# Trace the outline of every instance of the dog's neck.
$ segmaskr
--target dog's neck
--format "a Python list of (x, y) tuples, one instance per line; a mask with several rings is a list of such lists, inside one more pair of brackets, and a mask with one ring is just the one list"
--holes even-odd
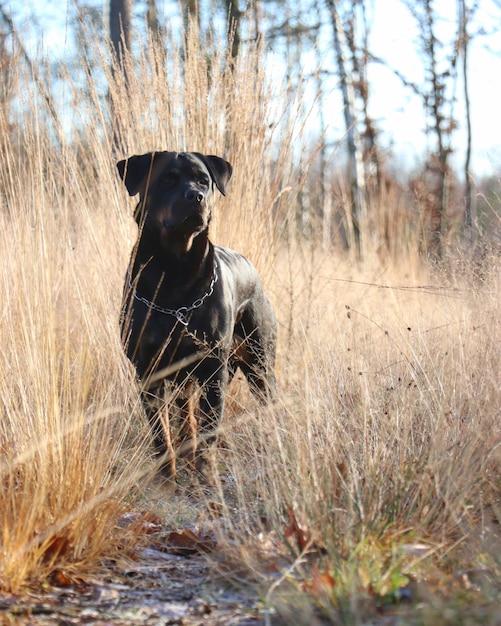
[(142, 267), (155, 266), (158, 271), (158, 279), (162, 274), (169, 285), (177, 285), (188, 288), (194, 283), (205, 277), (211, 278), (213, 273), (214, 255), (213, 247), (208, 238), (208, 227), (198, 234), (184, 237), (177, 236), (162, 244), (144, 229), (136, 245), (133, 274), (140, 272)]

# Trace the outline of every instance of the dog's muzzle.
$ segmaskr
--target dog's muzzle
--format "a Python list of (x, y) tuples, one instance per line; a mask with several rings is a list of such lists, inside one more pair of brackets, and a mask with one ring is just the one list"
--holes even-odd
[(197, 230), (207, 225), (206, 221), (201, 213), (195, 212), (185, 216), (180, 220), (169, 218), (163, 219), (162, 224), (163, 228), (167, 231), (178, 229), (187, 230)]

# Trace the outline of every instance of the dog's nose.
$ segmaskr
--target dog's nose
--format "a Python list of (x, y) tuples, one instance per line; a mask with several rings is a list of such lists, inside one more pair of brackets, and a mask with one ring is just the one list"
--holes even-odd
[(198, 203), (202, 202), (204, 198), (204, 194), (200, 190), (188, 189), (185, 193), (185, 199), (189, 201), (194, 201)]

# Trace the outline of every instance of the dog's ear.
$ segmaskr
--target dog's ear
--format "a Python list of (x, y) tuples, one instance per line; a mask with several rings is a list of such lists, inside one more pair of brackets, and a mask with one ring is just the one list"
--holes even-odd
[(212, 155), (205, 155), (195, 152), (194, 154), (203, 161), (209, 171), (214, 182), (219, 191), (225, 196), (226, 194), (226, 185), (231, 177), (233, 169), (230, 163), (220, 157)]
[(122, 160), (117, 163), (117, 168), (120, 176), (124, 182), (130, 196), (133, 196), (140, 192), (145, 185), (151, 166), (154, 153), (149, 153), (142, 155), (129, 157), (128, 159)]

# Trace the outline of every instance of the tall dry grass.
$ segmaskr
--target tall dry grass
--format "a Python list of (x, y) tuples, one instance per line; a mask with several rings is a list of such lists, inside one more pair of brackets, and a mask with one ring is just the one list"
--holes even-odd
[[(138, 413), (136, 400), (130, 392), (132, 377), (124, 361), (117, 338), (117, 312), (120, 302), (120, 287), (115, 279), (126, 258), (118, 243), (128, 227), (113, 201), (96, 207), (93, 174), (80, 163), (77, 147), (68, 144), (56, 149), (35, 94), (27, 87), (24, 118), (20, 120), (18, 136), (5, 132), (6, 119), (2, 119), (2, 166), (1, 232), (3, 305), (0, 320), (2, 347), (0, 358), (0, 451), (0, 520), (2, 548), (0, 586), (14, 591), (34, 577), (44, 577), (62, 566), (69, 572), (94, 566), (104, 553), (127, 548), (115, 531), (115, 523), (123, 508), (124, 500), (134, 488), (135, 474), (144, 455), (145, 443), (137, 440), (133, 420)], [(107, 238), (111, 227), (114, 236)]]
[(136, 232), (132, 218), (133, 204), (116, 174), (115, 161), (131, 154), (164, 149), (189, 149), (224, 155), (236, 165), (230, 196), (215, 205), (214, 236), (250, 254), (263, 271), (270, 275), (278, 225), (276, 217), (289, 191), (284, 183), (291, 168), (293, 117), (274, 112), (269, 83), (261, 66), (261, 47), (250, 45), (232, 70), (223, 51), (202, 47), (194, 32), (181, 50), (173, 34), (166, 51), (148, 42), (133, 65), (129, 59), (126, 82), (122, 70), (111, 72), (107, 47), (94, 43), (95, 58), (81, 59), (81, 74), (62, 68), (62, 82), (49, 103), (37, 90), (37, 85), (17, 67), (20, 77), (16, 106), (0, 119), (1, 226), (3, 306), (0, 318), (2, 345), (0, 360), (1, 427), (0, 527), (2, 535), (1, 588), (16, 590), (27, 581), (41, 579), (58, 569), (80, 571), (125, 548), (123, 535), (116, 526), (127, 500), (133, 500), (147, 460), (147, 443), (133, 375), (120, 347), (118, 325), (123, 278)]
[[(215, 200), (212, 239), (246, 253), (259, 267), (279, 320), (279, 398), (274, 406), (259, 410), (237, 380), (231, 388), (216, 465), (230, 481), (217, 474), (211, 500), (219, 499), (221, 541), (227, 556), (258, 571), (264, 562), (283, 571), (265, 595), (269, 604), (278, 603), (283, 581), (307, 591), (335, 622), (343, 610), (357, 623), (357, 598), (394, 589), (425, 560), (400, 562), (398, 547), (426, 540), (429, 560), (446, 555), (458, 542), (470, 541), (469, 567), (488, 557), (480, 538), (486, 513), (499, 519), (500, 363), (499, 267), (487, 263), (481, 287), (460, 272), (428, 270), (407, 238), (399, 244), (400, 231), (364, 229), (360, 259), (301, 240), (292, 228), (294, 200), (303, 179), (294, 174), (304, 121), (274, 75), (270, 84), (260, 47), (249, 44), (233, 70), (220, 46), (206, 44), (192, 32), (184, 49), (173, 36), (164, 50), (147, 42), (124, 76), (110, 71), (106, 51), (95, 45), (96, 58), (81, 62), (100, 66), (104, 84), (87, 75), (86, 83), (66, 76), (66, 94), (74, 104), (54, 127), (49, 112), (28, 83), (16, 134), (2, 118), (1, 215), (3, 308), (0, 317), (2, 348), (0, 356), (1, 447), (0, 518), (2, 535), (1, 586), (10, 590), (61, 569), (78, 572), (125, 548), (117, 520), (147, 470), (147, 446), (133, 376), (120, 348), (117, 327), (123, 277), (134, 238), (132, 205), (115, 172), (114, 161), (134, 153), (165, 149), (194, 150), (223, 155), (235, 165), (227, 197)], [(489, 567), (499, 576), (500, 554), (490, 553)], [(312, 573), (327, 570), (321, 595)], [(380, 255), (383, 237), (391, 237), (391, 255)], [(73, 132), (53, 130), (74, 124)], [(373, 210), (388, 216), (385, 206)]]
[[(292, 337), (281, 336), (279, 366), (283, 392), (272, 413), (243, 409), (236, 424), (226, 421), (224, 459), (237, 483), (232, 495), (240, 513), (233, 529), (239, 547), (228, 544), (228, 558), (235, 563), (243, 554), (251, 571), (263, 573), (263, 561), (268, 569), (264, 585), (270, 607), (278, 607), (286, 623), (307, 624), (315, 622), (311, 607), (298, 614), (299, 597), (308, 589), (312, 606), (317, 606), (335, 623), (363, 624), (376, 612), (378, 604), (398, 597), (398, 589), (426, 579), (432, 590), (425, 596), (436, 613), (423, 621), (436, 624), (448, 601), (432, 599), (435, 592), (451, 596), (458, 571), (488, 570), (492, 585), (481, 600), (463, 596), (467, 606), (494, 597), (501, 566), (499, 446), (501, 440), (499, 274), (492, 272), (488, 286), (478, 290), (456, 276), (455, 285), (416, 266), (380, 268), (374, 258), (358, 269), (324, 255), (313, 260), (315, 270), (297, 266), (294, 281), (312, 299), (294, 307)], [(278, 566), (282, 576), (269, 583), (269, 570)], [(464, 609), (462, 603), (450, 619), (457, 624)], [(221, 484), (221, 500), (225, 500), (225, 487)], [(281, 560), (286, 553), (287, 568)]]

